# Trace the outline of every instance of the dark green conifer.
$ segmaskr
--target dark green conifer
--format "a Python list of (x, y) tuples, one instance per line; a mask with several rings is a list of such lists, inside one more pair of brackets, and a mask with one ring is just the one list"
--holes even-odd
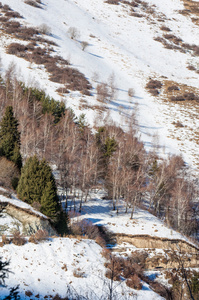
[(54, 188), (53, 187), (53, 182), (49, 181), (51, 182), (47, 182), (47, 184), (43, 192), (41, 199), (41, 207), (40, 211), (44, 214), (51, 218), (52, 220), (56, 220), (57, 213), (58, 209), (58, 200), (56, 192)]
[(19, 169), (21, 169), (22, 165), (22, 158), (20, 152), (20, 134), (18, 130), (18, 122), (14, 116), (12, 106), (8, 106), (6, 109), (5, 114), (0, 124), (0, 154), (1, 156), (5, 156), (7, 159), (12, 161), (16, 164)]
[(17, 189), (18, 197), (27, 203), (32, 204), (36, 202), (41, 204), (41, 211), (46, 215), (54, 220), (56, 219), (56, 216), (59, 209), (59, 205), (56, 186), (54, 178), (52, 171), (50, 167), (45, 160), (39, 161), (37, 157), (35, 156), (29, 158), (26, 162), (24, 166), (21, 171), (21, 175)]

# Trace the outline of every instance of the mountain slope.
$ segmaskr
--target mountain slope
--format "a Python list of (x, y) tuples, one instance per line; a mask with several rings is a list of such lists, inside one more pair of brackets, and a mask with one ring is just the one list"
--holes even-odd
[[(181, 88), (180, 94), (187, 91), (194, 91), (198, 96), (198, 64), (197, 47), (193, 46), (197, 41), (199, 31), (197, 25), (192, 22), (191, 15), (185, 15), (181, 13), (184, 8), (183, 1), (177, 0), (164, 3), (155, 0), (145, 1), (133, 1), (136, 5), (132, 7), (128, 1), (119, 1), (117, 5), (111, 5), (102, 0), (98, 1), (87, 0), (83, 1), (60, 1), (56, 4), (53, 0), (45, 1), (41, 4), (42, 9), (33, 7), (20, 0), (4, 0), (2, 4), (8, 4), (13, 9), (19, 12), (24, 18), (21, 22), (28, 26), (38, 26), (44, 23), (51, 28), (51, 35), (47, 38), (57, 43), (58, 47), (54, 47), (55, 53), (69, 60), (73, 66), (86, 75), (93, 87), (92, 96), (86, 97), (77, 92), (71, 92), (60, 96), (54, 91), (59, 85), (48, 81), (48, 74), (44, 71), (42, 66), (33, 65), (31, 69), (27, 69), (28, 63), (21, 59), (5, 55), (1, 49), (4, 67), (14, 59), (21, 68), (20, 72), (29, 84), (34, 84), (34, 77), (41, 87), (46, 89), (46, 92), (58, 99), (62, 99), (78, 113), (86, 113), (88, 122), (92, 125), (95, 117), (101, 122), (109, 116), (120, 125), (125, 126), (124, 117), (128, 117), (134, 110), (137, 102), (139, 112), (138, 117), (139, 131), (146, 146), (150, 151), (154, 139), (154, 135), (158, 134), (160, 143), (163, 147), (162, 153), (182, 153), (186, 161), (197, 171), (198, 160), (197, 155), (198, 129), (198, 101), (182, 103), (171, 101), (167, 91), (168, 81), (170, 86), (178, 84)], [(96, 87), (99, 82), (110, 82), (110, 77), (114, 74), (116, 92), (114, 99), (108, 103), (103, 104), (96, 100)], [(149, 78), (159, 79), (164, 86), (159, 95), (155, 97), (151, 96), (146, 87)], [(79, 33), (78, 39), (71, 39), (68, 31), (73, 26)], [(133, 88), (135, 92), (134, 97), (129, 102), (128, 89)], [(110, 109), (108, 115), (106, 108), (101, 114), (98, 109), (100, 105)], [(10, 40), (2, 34), (1, 38), (5, 46)], [(89, 42), (88, 47), (82, 52), (82, 41)], [(176, 126), (178, 121), (182, 124), (182, 129)], [(187, 69), (190, 65), (196, 69), (195, 71)], [(91, 109), (97, 104), (97, 108)]]

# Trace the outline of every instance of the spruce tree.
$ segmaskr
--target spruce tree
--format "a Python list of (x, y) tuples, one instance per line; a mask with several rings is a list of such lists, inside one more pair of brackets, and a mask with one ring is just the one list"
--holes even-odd
[(49, 181), (46, 186), (43, 192), (41, 199), (41, 207), (40, 211), (44, 214), (51, 218), (52, 220), (56, 220), (58, 207), (58, 202), (54, 200), (58, 198), (57, 197), (54, 187), (53, 189), (53, 183), (50, 181)]
[(21, 175), (17, 189), (18, 197), (27, 203), (32, 204), (36, 202), (41, 204), (41, 212), (55, 221), (56, 219), (57, 213), (60, 209), (58, 200), (57, 191), (55, 180), (50, 167), (45, 160), (39, 161), (37, 157), (35, 156), (29, 158), (26, 162), (24, 166), (21, 171)]
[(19, 169), (21, 169), (22, 165), (22, 158), (20, 152), (20, 134), (18, 130), (18, 122), (16, 118), (14, 117), (13, 110), (12, 106), (8, 106), (6, 109), (5, 114), (1, 122), (0, 123), (0, 154), (1, 156), (5, 156), (8, 160), (12, 161), (16, 164)]

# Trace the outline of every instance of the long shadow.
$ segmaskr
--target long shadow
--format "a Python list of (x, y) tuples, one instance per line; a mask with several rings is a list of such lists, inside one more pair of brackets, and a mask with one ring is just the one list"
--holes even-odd
[(140, 125), (138, 126), (142, 129), (151, 129), (156, 130), (164, 128), (162, 127), (152, 127), (144, 125)]
[(96, 205), (92, 205), (92, 207), (88, 206), (90, 207), (84, 209), (84, 204), (82, 210), (82, 215), (84, 215), (88, 213), (91, 214), (102, 214), (106, 213), (106, 214), (110, 211), (112, 207), (111, 205), (107, 206), (103, 207), (105, 206)]
[(102, 59), (104, 59), (104, 57), (94, 54), (90, 52), (86, 52), (89, 54), (95, 57)]
[[(121, 107), (121, 105), (123, 109), (129, 110), (129, 105), (121, 104), (116, 103), (118, 102), (112, 101), (111, 100), (110, 104), (116, 107)], [(122, 101), (121, 99), (120, 101)]]
[(94, 224), (100, 222), (102, 219), (88, 218), (86, 219)]
[(62, 40), (60, 37), (54, 34), (50, 34), (49, 36), (54, 38), (58, 40)]

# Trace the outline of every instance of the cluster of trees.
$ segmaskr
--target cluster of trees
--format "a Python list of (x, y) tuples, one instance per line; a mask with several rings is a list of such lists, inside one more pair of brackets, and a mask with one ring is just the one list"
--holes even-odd
[[(196, 191), (193, 184), (188, 178), (182, 158), (177, 156), (170, 157), (166, 160), (160, 160), (155, 153), (146, 153), (143, 145), (137, 137), (136, 131), (132, 127), (133, 120), (130, 120), (129, 130), (125, 132), (113, 124), (106, 124), (102, 127), (96, 127), (96, 134), (92, 133), (86, 123), (84, 114), (77, 119), (71, 110), (66, 110), (63, 103), (56, 102), (37, 89), (27, 88), (9, 74), (6, 83), (2, 82), (0, 89), (0, 105), (1, 111), (7, 114), (7, 105), (12, 106), (21, 135), (20, 147), (22, 156), (26, 162), (21, 172), (21, 177), (17, 190), (20, 197), (31, 204), (38, 202), (42, 211), (53, 218), (54, 213), (59, 210), (54, 179), (52, 179), (46, 161), (57, 166), (60, 175), (58, 182), (65, 190), (67, 207), (67, 192), (73, 192), (73, 208), (81, 211), (82, 201), (86, 201), (91, 190), (102, 184), (108, 190), (108, 195), (113, 201), (113, 209), (118, 209), (118, 200), (123, 198), (125, 203), (126, 211), (131, 210), (131, 218), (133, 218), (134, 209), (136, 205), (145, 205), (146, 199), (149, 204), (149, 209), (159, 216), (164, 218), (169, 225), (185, 233), (190, 234), (197, 231), (198, 226), (195, 213), (194, 204), (196, 197)], [(42, 174), (44, 178), (35, 190), (35, 176), (30, 174)], [(26, 177), (31, 177), (31, 192), (26, 190)], [(80, 207), (76, 207), (75, 199), (78, 192), (81, 199)], [(48, 206), (51, 202), (52, 213), (45, 211), (44, 206)], [(32, 195), (32, 191), (41, 196), (36, 202)], [(16, 136), (16, 142), (20, 139)], [(14, 156), (12, 151), (10, 158)]]
[(0, 165), (1, 167), (0, 176), (2, 184), (12, 185), (17, 191), (19, 198), (28, 203), (34, 206), (51, 219), (58, 228), (60, 232), (64, 233), (67, 229), (67, 218), (64, 214), (59, 203), (59, 199), (57, 193), (56, 183), (50, 167), (44, 159), (41, 162), (36, 155), (27, 159), (23, 167), (22, 166), (22, 157), (20, 151), (20, 147), (21, 143), (20, 138), (20, 133), (18, 129), (18, 122), (14, 115), (12, 106), (7, 106), (3, 117), (0, 124)]

